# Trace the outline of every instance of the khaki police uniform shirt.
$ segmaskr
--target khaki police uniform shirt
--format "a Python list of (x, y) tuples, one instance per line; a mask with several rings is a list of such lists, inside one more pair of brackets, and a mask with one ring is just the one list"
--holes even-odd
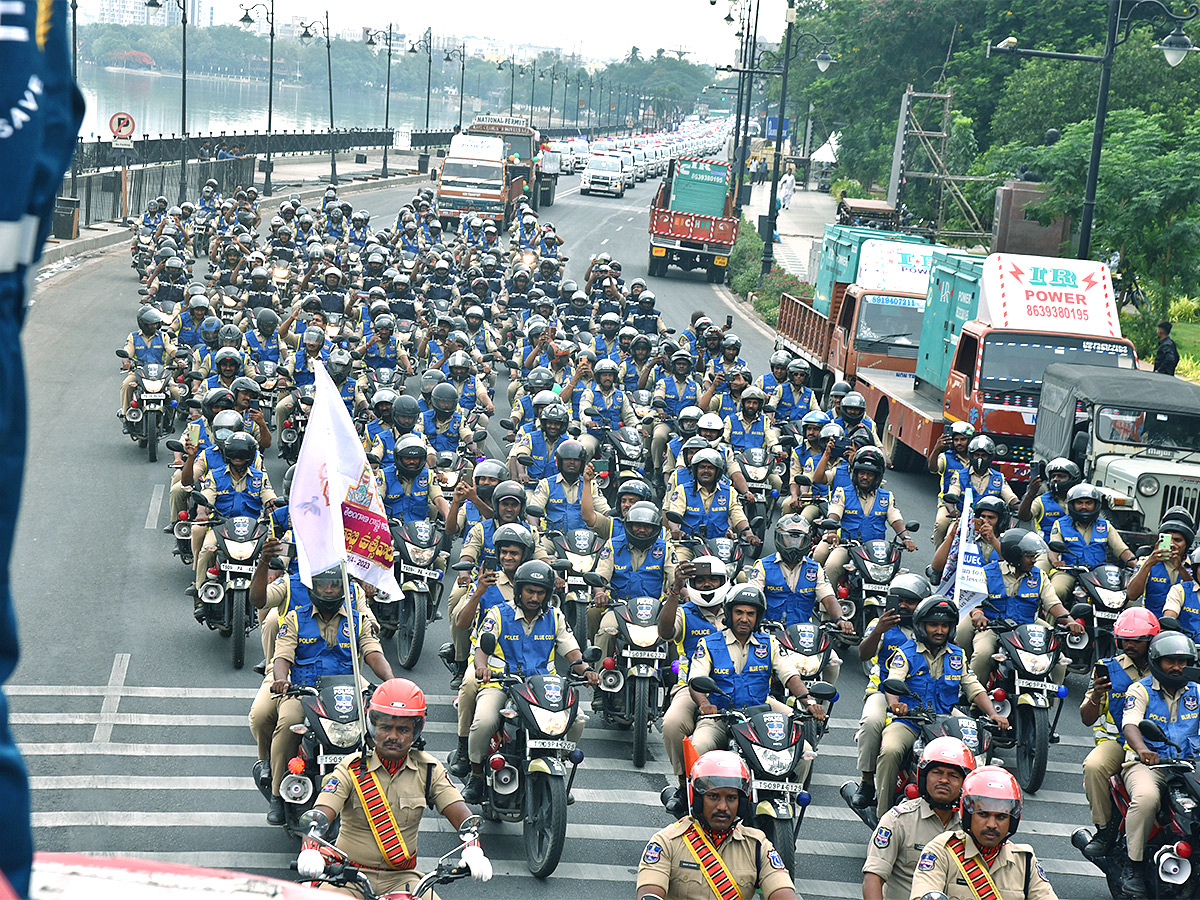
[[(641, 896), (645, 888), (656, 887), (662, 891), (667, 900), (713, 900), (715, 895), (683, 834), (693, 821), (689, 815), (655, 833), (646, 847), (638, 869), (636, 895)], [(764, 899), (780, 889), (795, 888), (780, 857), (764, 833), (758, 829), (738, 824), (717, 850), (743, 898), (752, 898), (757, 887)]]
[[(969, 470), (969, 481), (976, 499), (984, 496), (990, 483), (991, 473), (990, 469), (982, 475), (975, 474), (974, 470)], [(1006, 480), (1002, 479), (1002, 485), (999, 497), (1005, 504), (1014, 505), (1018, 499)], [(939, 461), (939, 474), (941, 474), (945, 459)]]
[[(1115, 527), (1109, 522), (1106, 545), (1113, 558), (1118, 560), (1129, 549)], [(1049, 541), (1063, 541), (1060, 526), (1063, 518), (1059, 518), (1052, 526)], [(1093, 528), (1094, 527), (1090, 525), (1076, 527), (1085, 543), (1090, 542)], [(1049, 571), (1049, 567), (1042, 564), (1042, 557), (1039, 557), (1039, 565), (1042, 565), (1043, 571)]]
[[(763, 448), (769, 451), (774, 451), (779, 445), (778, 431), (764, 418), (764, 435)], [(757, 420), (763, 418), (762, 413), (753, 420), (748, 421), (739, 413), (738, 417), (745, 432), (749, 434)], [(728, 417), (725, 421), (724, 434), (724, 441), (731, 442), (733, 419)]]
[[(511, 604), (513, 600), (514, 585), (507, 573), (500, 568), (497, 572), (497, 580), (495, 586), (499, 591), (505, 602)], [(478, 630), (472, 626), (471, 641), (471, 657), (478, 645)], [(475, 591), (476, 582), (472, 581), (468, 588), (464, 603)], [(478, 617), (478, 609), (475, 616)]]
[[(581, 486), (585, 484), (583, 478), (577, 478), (574, 483), (566, 481), (561, 474), (556, 473), (552, 478), (544, 478), (539, 481), (528, 503), (546, 509), (550, 494), (550, 482), (555, 481), (561, 483), (567, 503), (574, 504), (579, 502)], [(590, 490), (594, 512), (599, 515), (609, 514), (610, 508), (606, 499), (593, 480), (590, 484)]]
[[(964, 858), (968, 860), (979, 853), (974, 842), (960, 827), (940, 835), (929, 842), (918, 860), (909, 896), (910, 900), (919, 900), (926, 892), (941, 891), (952, 900), (975, 900), (975, 896), (958, 866), (953, 850), (945, 844), (953, 836), (965, 839)], [(1030, 845), (1005, 841), (988, 871), (1002, 900), (1058, 900)], [(1028, 874), (1028, 892), (1024, 889)]]
[(884, 900), (907, 900), (917, 862), (927, 843), (948, 829), (961, 828), (961, 821), (957, 810), (952, 813), (948, 825), (944, 827), (937, 813), (923, 797), (903, 801), (892, 808), (881, 818), (867, 849), (867, 857), (862, 868), (863, 874), (875, 874), (884, 881), (883, 894)]
[[(478, 562), (484, 552), (484, 531), (482, 522), (477, 522), (472, 525), (465, 538), (463, 546), (460, 552), (460, 558)], [(550, 555), (545, 546), (538, 529), (529, 526), (528, 522), (518, 520), (515, 524), (523, 526), (529, 529), (534, 539), (534, 559), (546, 559)], [(496, 528), (502, 527), (497, 523)]]
[[(730, 495), (728, 517), (729, 525), (735, 535), (748, 528), (748, 520), (742, 506), (736, 490), (726, 482), (723, 487), (728, 487)], [(677, 485), (663, 511), (674, 511), (685, 515), (687, 508), (686, 489)], [(723, 489), (722, 481), (719, 477), (717, 484), (712, 488), (705, 488), (697, 484), (693, 485), (700, 500), (705, 510), (710, 510), (718, 487)], [(708, 535), (711, 537), (719, 535)]]
[[(802, 569), (803, 558), (794, 567), (790, 567), (781, 560), (771, 565), (777, 565), (784, 577), (785, 583), (790, 591), (795, 591)], [(818, 604), (829, 598), (833, 597), (834, 593), (823, 567), (818, 567), (816, 577), (815, 596)], [(766, 578), (765, 573), (765, 558), (755, 562), (748, 579), (749, 583), (765, 591)]]
[[(971, 701), (985, 689), (965, 661), (961, 675), (960, 688), (961, 696)], [(886, 663), (887, 668), (883, 677), (905, 680), (909, 674), (909, 664), (906, 656), (897, 649)], [(950, 645), (946, 645), (934, 656), (922, 641), (918, 640), (915, 645), (925, 659), (931, 674), (940, 675), (944, 669), (944, 658)]]
[[(609, 542), (602, 552), (594, 570), (607, 580), (611, 580), (614, 568), (614, 549), (611, 542), (612, 520), (606, 516), (603, 521), (608, 523), (607, 534)], [(674, 581), (677, 562), (674, 551), (664, 532), (663, 579), (663, 593), (669, 590)], [(644, 564), (651, 548), (639, 549), (629, 542), (630, 561), (631, 571), (639, 571)], [(597, 520), (597, 527), (592, 530), (604, 537), (599, 527), (601, 520)]]
[[(751, 647), (758, 647), (766, 643), (769, 647), (772, 672), (785, 687), (791, 677), (798, 674), (797, 666), (789, 657), (781, 653), (779, 643), (770, 636), (759, 631), (751, 634), (745, 645), (741, 644), (729, 627), (721, 631), (736, 673), (742, 672), (747, 662)], [(697, 675), (709, 676), (713, 667), (711, 657), (703, 640), (697, 647), (696, 651), (689, 663), (688, 672), (689, 681)]]
[[(451, 783), (443, 766), (430, 754), (415, 749), (410, 751), (397, 775), (390, 775), (373, 751), (368, 756), (368, 771), (374, 774), (387, 801), (409, 854), (415, 857), (417, 851), (419, 823), (426, 808), (426, 781), (429, 777), (429, 794), (438, 811), (443, 814), (448, 807), (463, 800), (461, 794)], [(348, 764), (360, 754), (354, 754), (341, 762), (325, 779), (315, 804), (328, 807), (341, 816), (341, 824), (336, 846), (358, 865), (379, 869), (391, 869), (376, 843), (355, 786)]]
[[(295, 609), (290, 609), (282, 619), (277, 637), (274, 660), (284, 660), (290, 663), (294, 663), (299, 641), (298, 617)], [(372, 652), (384, 653), (378, 637), (378, 626), (372, 616), (360, 616), (358, 640), (359, 656), (364, 660)], [(314, 618), (318, 625), (319, 632), (329, 648), (337, 647), (339, 633), (345, 622), (344, 612), (327, 620), (316, 612)]]
[[(1094, 687), (1090, 686), (1086, 691), (1082, 706), (1092, 702), (1097, 703), (1098, 715), (1097, 719), (1092, 728), (1098, 742), (1102, 739), (1099, 735), (1104, 732), (1112, 736), (1116, 735), (1115, 721), (1110, 723), (1109, 692), (1105, 691), (1101, 697), (1095, 697)], [(1134, 682), (1138, 681), (1145, 676), (1148, 672), (1140, 671), (1128, 655), (1122, 653), (1113, 658)]]
[[(1127, 725), (1137, 725), (1146, 719), (1146, 712), (1149, 701), (1149, 695), (1145, 686), (1138, 681), (1130, 685), (1126, 693), (1122, 725), (1122, 729)], [(1172, 696), (1163, 689), (1157, 679), (1153, 678), (1151, 682), (1152, 689), (1159, 692), (1167, 704), (1169, 721), (1173, 722), (1177, 719), (1179, 702), (1186, 688), (1181, 688)], [(1127, 743), (1126, 748), (1125, 765), (1138, 762), (1138, 756)]]
[[(546, 614), (553, 615), (555, 622), (555, 657), (564, 657), (573, 651), (579, 651), (579, 644), (567, 625), (566, 620), (557, 607), (548, 607)], [(483, 632), (490, 632), (497, 635), (501, 633), (500, 607), (496, 606), (489, 610), (478, 630), (476, 637)], [(526, 635), (531, 634), (539, 619), (528, 620), (521, 608), (516, 608), (515, 622), (520, 624)], [(499, 687), (493, 681), (480, 687)], [(504, 650), (502, 644), (497, 652)]]
[[(233, 490), (240, 493), (246, 490), (250, 468), (239, 478), (232, 469), (228, 469), (231, 483)], [(269, 476), (262, 471), (262, 480), (261, 499), (264, 504), (271, 500), (276, 499), (276, 495), (271, 486)], [(218, 492), (209, 477), (202, 492), (209, 503), (215, 504)]]
[[(433, 519), (437, 518), (440, 512), (437, 502), (444, 497), (438, 478), (438, 473), (426, 469), (422, 469), (428, 476), (428, 518)], [(406, 494), (412, 491), (416, 479), (421, 473), (420, 471), (412, 475), (405, 474), (404, 470), (397, 467), (395, 472)]]
[[(169, 365), (173, 360), (177, 349), (176, 334), (165, 327), (160, 329), (158, 333), (163, 338), (163, 365)], [(134, 335), (140, 333), (144, 340), (146, 335), (139, 331), (129, 333), (124, 349), (129, 356), (131, 365), (136, 365), (137, 359)], [(153, 335), (146, 343), (153, 343)]]

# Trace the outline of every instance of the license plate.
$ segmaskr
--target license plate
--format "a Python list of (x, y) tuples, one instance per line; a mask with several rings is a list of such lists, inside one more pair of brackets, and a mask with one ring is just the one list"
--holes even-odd
[(165, 393), (144, 393), (141, 395), (141, 399), (146, 400), (161, 400), (165, 399)]
[(317, 758), (318, 765), (329, 765), (336, 766), (353, 754), (319, 754)]
[(864, 590), (875, 591), (886, 593), (890, 590), (890, 585), (868, 582), (864, 582), (862, 586)]
[(774, 791), (786, 793), (798, 793), (804, 790), (803, 784), (799, 783), (779, 781), (754, 781), (754, 788), (759, 791)]
[(714, 264), (717, 266), (727, 266), (728, 262), (728, 257), (722, 256), (718, 256), (714, 258)]
[(1048, 682), (1040, 680), (1034, 680), (1015, 677), (1015, 684), (1018, 689), (1023, 688), (1039, 692), (1044, 693), (1048, 690), (1049, 686)]
[(571, 751), (577, 747), (576, 743), (568, 740), (534, 739), (527, 740), (527, 748), (531, 750), (538, 749), (547, 749)]
[(443, 573), (435, 569), (424, 568), (402, 563), (400, 567), (402, 573), (425, 578), (431, 578), (435, 580), (440, 580)]
[(252, 575), (254, 571), (254, 567), (252, 566), (235, 564), (223, 562), (219, 566), (222, 571), (239, 573)]
[(568, 576), (565, 580), (568, 588), (578, 588), (583, 589), (587, 587), (587, 584), (583, 577), (579, 576)]
[(1095, 608), (1094, 607), (1093, 612), (1094, 617), (1101, 619), (1115, 620), (1120, 615), (1119, 611), (1111, 611)]
[(627, 648), (622, 650), (622, 654), (627, 657), (637, 659), (665, 659), (667, 654), (665, 649), (661, 650), (648, 650)]

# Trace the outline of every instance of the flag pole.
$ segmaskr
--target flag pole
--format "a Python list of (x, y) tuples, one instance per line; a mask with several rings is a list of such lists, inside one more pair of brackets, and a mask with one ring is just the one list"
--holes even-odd
[(366, 711), (363, 704), (363, 698), (361, 688), (361, 670), (359, 658), (358, 629), (355, 622), (354, 611), (354, 600), (350, 587), (347, 561), (343, 560), (341, 568), (344, 604), (348, 627), (351, 653), (352, 671), (355, 683), (354, 700), (365, 755), (367, 748), (367, 734)]

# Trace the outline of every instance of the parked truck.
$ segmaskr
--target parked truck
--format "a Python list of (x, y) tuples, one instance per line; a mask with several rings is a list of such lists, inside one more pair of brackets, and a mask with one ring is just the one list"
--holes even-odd
[(519, 117), (499, 115), (479, 115), (467, 129), (467, 134), (500, 137), (504, 142), (508, 191), (510, 204), (509, 213), (527, 187), (529, 191), (526, 195), (534, 209), (553, 204), (558, 180), (557, 157), (552, 170), (543, 166), (540, 151), (540, 133)]
[(726, 163), (704, 159), (680, 157), (670, 161), (667, 172), (652, 200), (649, 221), (650, 244), (648, 270), (651, 277), (665, 277), (668, 266), (674, 265), (688, 271), (704, 267), (709, 283), (723, 283), (738, 228), (738, 220), (734, 215), (730, 166)]
[[(833, 266), (818, 269), (824, 295), (832, 298), (825, 313), (816, 308), (820, 300), (781, 295), (775, 345), (810, 363), (810, 385), (827, 393), (833, 382), (854, 379), (861, 368), (914, 374), (934, 246), (875, 235), (862, 241), (860, 234), (843, 235), (846, 229), (830, 225), (835, 235), (826, 237), (826, 245), (834, 248), (833, 261), (842, 260), (844, 270), (835, 274)], [(849, 277), (851, 267), (855, 271), (851, 283), (833, 279)]]
[(914, 377), (906, 373), (859, 367), (854, 387), (865, 396), (891, 466), (900, 469), (917, 466), (928, 456), (947, 422), (966, 421), (995, 439), (997, 465), (1009, 481), (1026, 482), (1029, 478), (1033, 435), (1045, 367), (1060, 362), (1110, 368), (1137, 368), (1135, 347), (1122, 336), (1108, 267), (1100, 262), (1001, 254), (973, 258), (944, 248), (934, 248)]

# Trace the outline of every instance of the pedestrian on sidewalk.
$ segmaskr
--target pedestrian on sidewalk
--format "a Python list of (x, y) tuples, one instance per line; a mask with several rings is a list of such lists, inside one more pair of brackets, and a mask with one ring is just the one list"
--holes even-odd
[(794, 193), (796, 181), (793, 169), (790, 165), (780, 181), (780, 197), (783, 209), (788, 209)]
[(1176, 344), (1170, 336), (1172, 328), (1172, 322), (1164, 320), (1158, 324), (1157, 329), (1158, 344), (1154, 356), (1154, 371), (1164, 374), (1173, 376), (1179, 361), (1179, 356)]
[(752, 157), (748, 162), (748, 178), (747, 183), (753, 186), (755, 183), (758, 163), (757, 158)]

